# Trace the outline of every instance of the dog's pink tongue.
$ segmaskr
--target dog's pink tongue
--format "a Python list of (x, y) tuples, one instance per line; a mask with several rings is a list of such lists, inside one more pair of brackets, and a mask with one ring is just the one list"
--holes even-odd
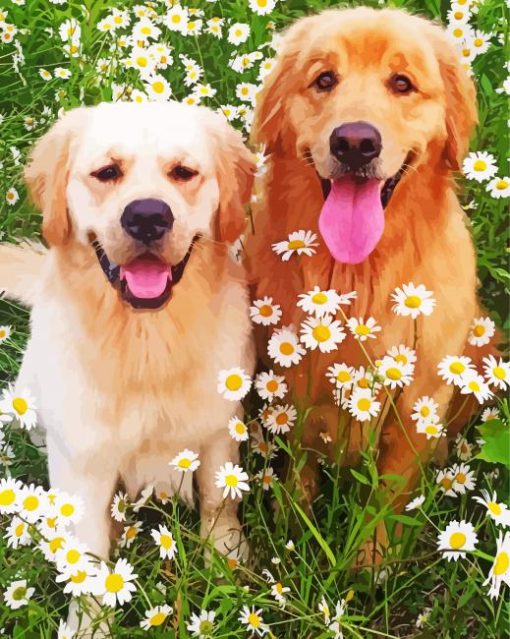
[(172, 278), (170, 267), (157, 260), (139, 258), (121, 267), (120, 277), (126, 279), (129, 289), (134, 296), (145, 299), (156, 298), (162, 295), (165, 290), (168, 280)]
[(378, 180), (370, 179), (362, 183), (358, 183), (347, 177), (332, 181), (331, 190), (322, 208), (319, 219), (319, 228), (322, 236), (330, 252), (336, 261), (351, 264), (357, 264), (365, 260), (374, 249), (382, 235), (384, 227), (384, 212), (380, 196), (382, 183)]

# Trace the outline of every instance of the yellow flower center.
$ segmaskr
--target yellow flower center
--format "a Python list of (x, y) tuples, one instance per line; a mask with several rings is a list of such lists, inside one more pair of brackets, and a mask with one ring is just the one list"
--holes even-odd
[(327, 302), (328, 298), (326, 294), (322, 292), (318, 292), (312, 296), (311, 300), (314, 304), (318, 304), (321, 305)]
[(364, 378), (361, 378), (357, 383), (358, 387), (364, 389), (369, 388), (369, 383), (368, 379)]
[(466, 536), (464, 533), (460, 532), (454, 532), (450, 537), (450, 547), (455, 550), (460, 549), (464, 546), (467, 540)]
[(484, 335), (486, 331), (486, 330), (485, 326), (479, 324), (474, 327), (473, 332), (475, 336), (480, 337)]
[(481, 172), (487, 169), (487, 163), (483, 160), (479, 159), (475, 161), (473, 165), (473, 169), (476, 171), (480, 171)]
[(50, 550), (53, 554), (58, 550), (63, 548), (64, 544), (64, 538), (62, 537), (56, 537), (49, 542), (49, 546)]
[(471, 391), (475, 392), (479, 392), (480, 390), (480, 385), (474, 380), (473, 380), (468, 383), (468, 387)]
[(278, 425), (285, 425), (288, 421), (288, 416), (286, 413), (282, 413), (278, 415), (275, 420)]
[(281, 595), (282, 593), (283, 587), (281, 583), (279, 582), (278, 581), (275, 585), (275, 589), (278, 594)]
[(246, 431), (246, 426), (241, 422), (237, 422), (235, 425), (235, 431), (239, 434), (244, 434)]
[(509, 185), (509, 183), (504, 180), (498, 180), (495, 185), (497, 190), (505, 190)]
[(228, 487), (236, 487), (239, 483), (238, 479), (236, 475), (231, 474), (225, 476), (225, 482)]
[(389, 379), (394, 380), (396, 381), (401, 379), (402, 375), (401, 371), (397, 368), (391, 368), (387, 369), (386, 374)]
[(181, 458), (178, 463), (178, 467), (186, 469), (190, 468), (192, 462), (191, 461), (189, 458)]
[(365, 336), (370, 334), (370, 329), (367, 325), (363, 324), (361, 324), (356, 327), (355, 332), (356, 334)]
[(455, 480), (458, 482), (456, 483), (464, 484), (466, 480), (466, 475), (463, 473), (461, 472), (456, 475)]
[(173, 539), (171, 535), (166, 534), (162, 534), (160, 537), (160, 544), (163, 548), (167, 550), (171, 548), (173, 544)]
[(262, 8), (266, 7), (267, 5), (267, 0), (257, 0), (257, 5)]
[(255, 628), (259, 628), (260, 626), (260, 618), (257, 614), (252, 612), (248, 616), (248, 622), (251, 627)]
[(33, 495), (31, 495), (24, 499), (23, 504), (23, 508), (28, 511), (32, 511), (36, 509), (39, 505), (39, 498)]
[(66, 517), (70, 517), (74, 512), (75, 509), (73, 505), (69, 503), (65, 504), (63, 504), (60, 510), (61, 514)]
[(292, 344), (288, 342), (284, 342), (280, 344), (280, 352), (284, 355), (290, 355), (294, 352), (294, 348)]
[(136, 527), (132, 526), (128, 528), (126, 532), (126, 539), (130, 540), (135, 538), (137, 531)]
[(109, 575), (108, 575), (105, 581), (105, 588), (107, 592), (116, 593), (122, 589), (124, 585), (124, 579), (120, 574), (114, 573)]
[(409, 308), (416, 309), (414, 308), (419, 308), (421, 305), (422, 301), (418, 296), (414, 295), (409, 295), (404, 302), (404, 305)]
[(368, 411), (371, 405), (371, 401), (367, 398), (362, 398), (358, 400), (357, 405), (358, 409), (361, 411)]
[(87, 576), (87, 575), (86, 571), (77, 571), (75, 574), (70, 577), (71, 582), (78, 584), (84, 582)]
[(6, 489), (0, 492), (0, 506), (10, 506), (15, 501), (16, 497), (14, 490), (10, 489)]
[(488, 510), (493, 514), (497, 516), (501, 515), (502, 511), (501, 507), (498, 503), (494, 502), (489, 502), (487, 505)]
[(23, 535), (25, 528), (25, 523), (19, 523), (15, 528), (15, 533), (16, 537), (20, 537)]
[(450, 372), (456, 375), (459, 375), (463, 373), (465, 369), (466, 368), (464, 364), (458, 361), (452, 363), (449, 368)]
[(150, 27), (146, 26), (145, 26), (141, 28), (141, 33), (145, 35), (150, 35), (151, 31)]
[(316, 341), (320, 342), (324, 342), (331, 338), (331, 333), (330, 329), (326, 326), (322, 325), (317, 325), (319, 326), (314, 327), (312, 333)]
[(269, 380), (266, 385), (266, 388), (269, 392), (274, 393), (278, 388), (278, 384), (276, 380)]
[(0, 332), (0, 339), (1, 339), (5, 338), (6, 334), (6, 331), (3, 329), (1, 329)]
[(136, 62), (139, 67), (146, 67), (148, 63), (148, 62), (147, 58), (141, 56), (136, 58)]
[(181, 16), (176, 14), (174, 14), (171, 19), (171, 20), (174, 24), (178, 24), (181, 20)]
[(435, 434), (437, 434), (438, 431), (437, 426), (430, 424), (425, 427), (425, 432), (432, 435)]
[(441, 484), (445, 490), (448, 490), (452, 488), (453, 482), (452, 478), (448, 477), (443, 477), (442, 481), (441, 479)]
[(475, 38), (473, 42), (473, 43), (475, 47), (479, 47), (483, 45), (483, 39), (479, 38)]
[(462, 29), (458, 28), (457, 28), (453, 30), (453, 35), (458, 38), (460, 38), (463, 34), (463, 33)]
[(497, 556), (495, 561), (493, 570), (494, 574), (499, 576), (507, 572), (510, 564), (509, 556), (507, 552), (501, 551)]
[(288, 242), (288, 249), (291, 250), (295, 250), (300, 249), (305, 247), (305, 244), (303, 240), (297, 239)]
[(165, 622), (166, 616), (166, 614), (162, 612), (158, 612), (150, 618), (149, 623), (150, 626), (158, 626)]
[(419, 411), (421, 416), (423, 417), (427, 417), (430, 413), (430, 408), (427, 406), (422, 406)]
[(343, 370), (345, 371), (341, 371), (337, 374), (336, 379), (338, 382), (343, 383), (347, 382), (351, 380), (351, 374), (347, 371)]
[(165, 85), (160, 81), (155, 81), (152, 85), (152, 87), (153, 91), (160, 94), (164, 92), (165, 88)]
[(264, 317), (268, 317), (272, 315), (272, 307), (267, 304), (263, 304), (259, 309), (259, 314)]
[(242, 385), (242, 379), (240, 375), (236, 374), (232, 374), (227, 377), (225, 384), (228, 390), (232, 391), (236, 391), (240, 389)]
[(17, 414), (21, 415), (25, 414), (28, 409), (28, 404), (25, 399), (16, 397), (12, 402), (12, 405)]
[(455, 19), (459, 20), (463, 18), (464, 14), (465, 13), (457, 11), (453, 14), (455, 18)]
[(502, 380), (506, 379), (506, 372), (504, 368), (497, 366), (493, 369), (493, 373), (495, 377)]
[(81, 553), (77, 550), (75, 549), (71, 549), (73, 550), (69, 550), (66, 554), (66, 559), (68, 563), (73, 564), (77, 562), (80, 558), (81, 557)]

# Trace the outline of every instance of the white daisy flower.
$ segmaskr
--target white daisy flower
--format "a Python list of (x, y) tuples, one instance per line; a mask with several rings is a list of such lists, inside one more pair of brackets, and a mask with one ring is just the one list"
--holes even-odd
[(493, 395), (483, 377), (473, 370), (468, 370), (463, 375), (462, 380), (462, 384), (460, 387), (461, 394), (473, 394), (481, 405)]
[(132, 36), (135, 41), (141, 41), (146, 42), (150, 39), (157, 40), (161, 34), (161, 30), (156, 26), (154, 24), (150, 18), (144, 17), (139, 20), (133, 27)]
[(74, 639), (75, 635), (74, 631), (69, 627), (65, 621), (61, 619), (57, 631), (57, 639)]
[(123, 492), (118, 492), (120, 493), (115, 494), (111, 507), (111, 515), (116, 521), (121, 522), (126, 521), (126, 512), (128, 505), (128, 499), (127, 494)]
[(167, 12), (164, 19), (165, 25), (172, 31), (176, 31), (185, 34), (188, 20), (188, 9), (184, 7), (179, 4), (174, 4)]
[(207, 639), (213, 636), (215, 628), (214, 619), (215, 621), (215, 612), (213, 611), (201, 610), (199, 615), (193, 613), (187, 626), (187, 630), (195, 637), (199, 639)]
[(28, 390), (29, 389), (25, 389), (21, 392), (17, 392), (11, 384), (3, 392), (0, 402), (0, 410), (2, 413), (9, 414), (16, 418), (21, 427), (27, 430), (30, 430), (35, 427), (37, 418), (35, 401)]
[(19, 195), (17, 190), (13, 187), (12, 187), (7, 190), (5, 197), (7, 204), (11, 206), (15, 205), (18, 201), (19, 199)]
[(382, 377), (384, 386), (388, 386), (392, 389), (399, 388), (410, 385), (413, 379), (413, 373), (414, 367), (410, 364), (402, 364), (401, 362), (390, 356), (384, 356), (377, 369), (378, 374)]
[(70, 594), (73, 596), (77, 596), (90, 593), (94, 578), (96, 574), (96, 569), (94, 564), (88, 560), (84, 560), (76, 570), (58, 574), (55, 579), (57, 583), (65, 582), (65, 586), (63, 590), (64, 594)]
[(481, 421), (485, 423), (485, 422), (496, 419), (499, 419), (500, 415), (499, 410), (495, 407), (488, 407), (486, 408), (485, 408), (481, 415)]
[(45, 492), (42, 487), (32, 484), (29, 486), (25, 486), (23, 487), (19, 496), (19, 513), (21, 517), (30, 523), (34, 523), (47, 512), (47, 502), (45, 496)]
[(58, 516), (58, 521), (63, 524), (68, 523), (77, 523), (82, 519), (85, 509), (83, 499), (75, 495), (72, 496), (64, 492), (59, 492), (56, 496), (53, 508), (51, 510), (54, 515)]
[(285, 377), (277, 375), (271, 370), (268, 372), (262, 372), (257, 375), (255, 379), (255, 388), (261, 399), (271, 402), (276, 398), (281, 399), (284, 397), (288, 390), (287, 385), (285, 381)]
[(60, 67), (56, 67), (54, 71), (54, 77), (66, 80), (70, 78), (72, 74), (70, 70), (65, 68)]
[[(189, 36), (195, 36), (201, 33), (203, 24), (202, 20), (191, 20), (189, 19), (182, 34)], [(190, 14), (191, 16), (191, 9)]]
[(59, 27), (59, 33), (60, 37), (63, 42), (74, 41), (79, 41), (81, 36), (81, 28), (79, 23), (75, 18), (70, 18), (61, 23)]
[(442, 491), (447, 496), (452, 497), (456, 497), (457, 493), (453, 489), (453, 483), (454, 479), (452, 473), (450, 469), (439, 469), (436, 474), (436, 482), (440, 487)]
[(502, 358), (496, 359), (492, 354), (490, 356), (483, 358), (485, 377), (488, 383), (502, 390), (506, 389), (510, 383), (510, 362), (504, 362)]
[(222, 35), (222, 30), (223, 20), (219, 18), (212, 18), (206, 22), (207, 26), (204, 32), (210, 34), (219, 39), (221, 39), (223, 34)]
[(177, 546), (172, 534), (165, 525), (160, 524), (158, 529), (151, 530), (151, 535), (156, 543), (159, 547), (161, 558), (173, 559), (177, 551)]
[(490, 194), (493, 198), (497, 199), (502, 198), (506, 198), (510, 197), (510, 177), (495, 177), (487, 184), (486, 189)]
[(297, 411), (293, 406), (286, 404), (279, 406), (274, 406), (265, 424), (267, 428), (271, 433), (279, 435), (288, 432), (294, 425), (297, 418)]
[(416, 351), (404, 345), (392, 346), (388, 351), (387, 355), (391, 356), (398, 362), (405, 365), (413, 364), (417, 361)]
[(12, 478), (0, 478), (0, 514), (10, 514), (18, 511), (19, 507), (19, 502), (22, 492), (23, 486), (20, 481)]
[(432, 609), (430, 608), (425, 608), (422, 612), (418, 614), (415, 624), (417, 628), (421, 628), (424, 627), (428, 620)]
[(472, 449), (473, 447), (461, 433), (458, 433), (455, 442), (456, 451), (457, 455), (461, 461), (467, 461), (471, 459), (472, 455)]
[(43, 68), (37, 69), (40, 76), (44, 81), (48, 81), (52, 79), (53, 76), (52, 75), (50, 72)]
[(416, 286), (411, 282), (402, 286), (402, 288), (397, 287), (391, 295), (391, 299), (395, 302), (392, 309), (395, 314), (402, 316), (409, 316), (414, 320), (420, 315), (428, 316), (432, 314), (436, 302), (432, 292), (427, 290), (423, 284)]
[(117, 603), (121, 605), (132, 600), (132, 593), (137, 589), (133, 581), (138, 575), (134, 574), (132, 565), (123, 558), (117, 560), (114, 567), (111, 571), (105, 562), (102, 562), (91, 584), (91, 590), (94, 595), (101, 596), (103, 600), (103, 604), (115, 608)]
[(277, 480), (277, 478), (274, 474), (274, 470), (272, 467), (268, 467), (260, 471), (256, 476), (261, 482), (262, 487), (264, 491), (268, 491), (271, 486), (273, 482)]
[(448, 524), (444, 531), (440, 532), (438, 539), (438, 550), (442, 551), (443, 556), (449, 561), (458, 559), (465, 556), (466, 552), (473, 551), (478, 540), (474, 527), (471, 523), (463, 520), (459, 522), (454, 520)]
[(347, 403), (348, 408), (351, 415), (361, 422), (370, 420), (378, 415), (381, 407), (381, 403), (375, 400), (370, 389), (362, 389), (356, 388), (352, 393)]
[(452, 3), (452, 7), (447, 13), (447, 21), (451, 24), (467, 24), (470, 18), (471, 14), (468, 7), (459, 5), (456, 3)]
[(493, 177), (497, 171), (497, 166), (495, 157), (493, 155), (483, 151), (478, 152), (470, 152), (463, 162), (463, 172), (468, 179), (475, 180), (479, 182), (483, 182)]
[(246, 82), (240, 82), (236, 87), (236, 97), (243, 102), (250, 103), (253, 107), (255, 104), (256, 96), (259, 90), (260, 90), (260, 86), (252, 83)]
[(307, 313), (319, 317), (326, 315), (330, 315), (334, 316), (340, 305), (340, 295), (333, 289), (325, 290), (321, 290), (319, 286), (315, 286), (313, 290), (298, 296), (297, 306), (303, 309)]
[(439, 407), (438, 403), (432, 398), (428, 396), (423, 396), (416, 401), (413, 406), (413, 413), (411, 414), (411, 418), (413, 421), (426, 420), (437, 416), (437, 411)]
[[(233, 105), (230, 104), (220, 105), (219, 113), (220, 111), (230, 123), (231, 122), (236, 119), (237, 115), (237, 107)], [(268, 298), (271, 299), (273, 298)]]
[(32, 542), (32, 538), (29, 531), (29, 524), (15, 515), (8, 524), (4, 537), (7, 542), (7, 546), (16, 549), (20, 546), (29, 546)]
[(466, 372), (475, 369), (471, 359), (466, 356), (447, 356), (438, 364), (438, 373), (441, 378), (449, 384), (453, 384), (460, 387), (464, 384), (463, 378)]
[(257, 78), (260, 82), (271, 73), (274, 68), (276, 63), (274, 58), (266, 58), (261, 61), (259, 66), (259, 70)]
[(228, 42), (236, 46), (245, 42), (248, 40), (250, 33), (250, 28), (248, 24), (244, 23), (235, 23), (230, 26), (228, 33), (228, 37), (227, 35)]
[(243, 369), (236, 367), (233, 368), (221, 370), (218, 375), (217, 391), (226, 399), (232, 401), (238, 401), (242, 399), (246, 396), (250, 389), (252, 382), (251, 378), (247, 375)]
[(111, 16), (107, 16), (101, 20), (97, 23), (96, 28), (100, 31), (104, 33), (111, 33), (115, 31), (115, 26), (114, 21), (113, 21)]
[(294, 364), (298, 364), (307, 351), (299, 344), (297, 336), (291, 327), (283, 327), (274, 331), (269, 340), (267, 350), (269, 357), (275, 361), (275, 363), (285, 368), (289, 368)]
[(242, 420), (237, 417), (234, 417), (229, 420), (228, 426), (228, 430), (230, 435), (234, 440), (239, 442), (248, 440), (249, 438), (248, 429), (246, 425)]
[(445, 426), (439, 422), (439, 417), (436, 415), (425, 420), (421, 420), (417, 422), (416, 427), (416, 432), (420, 434), (425, 434), (427, 439), (428, 440), (434, 438), (439, 438), (446, 435)]
[(273, 297), (266, 297), (254, 301), (249, 310), (251, 320), (256, 324), (263, 325), (265, 326), (278, 324), (282, 316), (281, 306), (277, 304), (273, 304)]
[(287, 240), (278, 242), (272, 245), (272, 249), (276, 254), (281, 256), (282, 261), (288, 261), (293, 254), (311, 256), (316, 252), (314, 247), (318, 246), (317, 241), (317, 235), (311, 231), (299, 230), (290, 233)]
[(198, 454), (188, 449), (184, 449), (169, 462), (169, 465), (172, 466), (182, 473), (193, 472), (198, 469), (200, 465), (199, 456)]
[(168, 617), (173, 612), (173, 608), (167, 604), (163, 604), (154, 607), (145, 611), (144, 619), (140, 623), (140, 627), (145, 630), (149, 630), (154, 627), (158, 627), (164, 624)]
[(138, 71), (142, 78), (151, 78), (154, 73), (157, 63), (154, 57), (150, 55), (147, 49), (137, 47), (133, 47), (128, 61), (130, 66)]
[(470, 40), (473, 35), (473, 29), (469, 24), (457, 22), (447, 24), (447, 33), (453, 43), (457, 45), (461, 44), (466, 40)]
[(327, 368), (326, 376), (332, 384), (335, 384), (336, 388), (340, 389), (344, 388), (347, 389), (351, 388), (355, 380), (355, 372), (353, 367), (343, 363), (337, 363)]
[(411, 511), (417, 509), (421, 507), (425, 501), (425, 495), (421, 495), (415, 498), (405, 506), (405, 510), (407, 511)]
[(328, 315), (324, 315), (319, 317), (308, 317), (301, 325), (301, 341), (308, 349), (313, 350), (318, 348), (321, 352), (328, 353), (338, 348), (337, 346), (345, 339), (346, 335), (340, 322)]
[(243, 491), (249, 491), (249, 486), (247, 482), (249, 478), (247, 473), (238, 465), (231, 462), (227, 462), (215, 473), (216, 477), (215, 485), (219, 488), (224, 488), (223, 495), (224, 500), (229, 496), (233, 499), (237, 498), (241, 499)]
[(359, 319), (355, 318), (351, 318), (346, 322), (354, 338), (360, 341), (365, 341), (368, 339), (375, 339), (376, 337), (375, 333), (380, 332), (381, 328), (373, 317), (369, 317), (366, 321), (361, 316)]
[(365, 372), (365, 368), (362, 365), (360, 368), (354, 371), (355, 388), (364, 390), (371, 389), (374, 396), (382, 387), (382, 385), (376, 381), (374, 375), (373, 371), (367, 369)]
[(323, 613), (324, 619), (324, 624), (329, 625), (331, 619), (331, 615), (329, 606), (324, 597), (324, 595), (318, 605), (319, 612)]
[(89, 559), (87, 555), (88, 549), (85, 544), (79, 542), (77, 538), (70, 535), (66, 537), (63, 547), (57, 549), (55, 553), (55, 560), (58, 571), (64, 575), (65, 579), (69, 579), (70, 575), (74, 574), (84, 566), (84, 565), (89, 563)]
[(475, 471), (470, 469), (470, 467), (466, 464), (460, 463), (462, 464), (456, 464), (452, 467), (451, 472), (453, 479), (453, 489), (459, 494), (463, 494), (474, 489), (476, 484)]
[(36, 590), (32, 587), (27, 587), (27, 582), (24, 578), (23, 580), (17, 580), (10, 583), (3, 594), (4, 599), (8, 607), (14, 610), (16, 610), (28, 604), (29, 599), (30, 599)]
[(142, 522), (135, 522), (134, 524), (130, 524), (124, 527), (124, 528), (118, 543), (121, 548), (130, 548), (142, 528)]
[(487, 515), (491, 517), (498, 525), (505, 527), (510, 527), (510, 509), (503, 503), (498, 501), (496, 492), (493, 492), (492, 497), (487, 490), (481, 490), (481, 496), (473, 496), (473, 499), (487, 508)]
[(502, 583), (506, 583), (510, 587), (510, 533), (506, 532), (504, 534), (500, 532), (497, 542), (497, 547), (496, 554), (487, 579), (483, 584), (487, 586), (490, 582), (489, 597), (492, 599), (498, 597)]
[(490, 43), (491, 34), (479, 30), (475, 30), (472, 36), (469, 40), (469, 45), (476, 51), (477, 55), (485, 53), (489, 49)]
[(488, 317), (481, 317), (473, 320), (468, 337), (468, 342), (472, 345), (480, 347), (488, 344), (495, 333), (495, 323)]
[(145, 89), (150, 100), (155, 101), (168, 101), (172, 93), (171, 87), (167, 80), (161, 75), (153, 75), (145, 80)]
[(276, 0), (248, 0), (248, 5), (250, 9), (254, 12), (259, 15), (266, 15), (272, 12), (276, 5)]
[(290, 587), (284, 587), (281, 582), (275, 582), (271, 587), (271, 594), (281, 607), (285, 606), (287, 600), (285, 595), (290, 592)]
[(49, 525), (39, 523), (37, 527), (43, 538), (37, 544), (47, 561), (54, 561), (58, 551), (64, 548), (70, 535), (63, 526)]
[(239, 620), (244, 626), (245, 624), (247, 630), (252, 631), (261, 636), (265, 634), (269, 631), (269, 627), (263, 622), (262, 609), (256, 609), (254, 605), (250, 608), (246, 605), (242, 608)]

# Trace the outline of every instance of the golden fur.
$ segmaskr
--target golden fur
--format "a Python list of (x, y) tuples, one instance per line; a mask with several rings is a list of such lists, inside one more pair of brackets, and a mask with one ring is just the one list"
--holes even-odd
[[(257, 297), (268, 295), (283, 308), (282, 325), (294, 324), (297, 329), (303, 317), (296, 305), (298, 295), (318, 285), (323, 289), (333, 288), (343, 293), (356, 289), (358, 298), (346, 312), (352, 317), (373, 316), (383, 328), (380, 338), (363, 343), (374, 360), (395, 344), (413, 345), (413, 320), (394, 315), (390, 295), (394, 288), (410, 281), (423, 284), (436, 295), (437, 305), (432, 316), (418, 319), (416, 380), (402, 394), (397, 404), (407, 430), (406, 435), (391, 412), (383, 427), (378, 464), (381, 474), (396, 473), (408, 477), (408, 483), (395, 505), (401, 509), (420, 472), (417, 457), (427, 460), (437, 440), (428, 441), (409, 423), (414, 401), (424, 395), (434, 396), (444, 420), (453, 390), (437, 377), (437, 364), (444, 356), (464, 353), (469, 326), (477, 312), (475, 254), (468, 221), (459, 204), (451, 171), (460, 167), (476, 117), (474, 85), (459, 63), (458, 55), (441, 28), (428, 21), (397, 10), (360, 8), (329, 11), (298, 21), (283, 35), (274, 70), (267, 78), (257, 104), (253, 132), (254, 141), (267, 147), (269, 168), (254, 216), (254, 232), (247, 244), (249, 272)], [(381, 168), (385, 178), (394, 174), (411, 151), (412, 163), (395, 190), (385, 212), (385, 230), (379, 243), (364, 263), (352, 265), (335, 262), (322, 241), (313, 257), (292, 258), (286, 263), (270, 249), (272, 244), (285, 239), (292, 230), (309, 229), (320, 235), (317, 222), (324, 199), (317, 173), (328, 178), (329, 136), (333, 128), (347, 121), (369, 121), (380, 130), (382, 138)], [(349, 433), (338, 433), (338, 411), (331, 399), (331, 385), (324, 375), (328, 366), (337, 361), (358, 367), (367, 363), (358, 343), (348, 337), (334, 354), (311, 353), (296, 367), (282, 371), (291, 378), (296, 403), (303, 402), (308, 374), (311, 378), (309, 402), (315, 407), (303, 430), (302, 441), (304, 447), (325, 451), (336, 460), (344, 447), (344, 462), (355, 463), (366, 444), (367, 427), (355, 422)], [(408, 97), (392, 95), (386, 84), (391, 73), (406, 73), (420, 89)], [(317, 74), (334, 68), (340, 78), (339, 85), (329, 94), (315, 92), (309, 87)], [(307, 487), (314, 492), (314, 474), (306, 474)], [(318, 435), (326, 431), (333, 440), (327, 446)], [(264, 356), (267, 336), (258, 338)]]

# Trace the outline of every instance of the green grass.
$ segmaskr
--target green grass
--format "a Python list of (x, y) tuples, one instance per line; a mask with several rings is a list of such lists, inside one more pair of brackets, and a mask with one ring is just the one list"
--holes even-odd
[[(347, 609), (341, 620), (344, 637), (363, 639), (417, 637), (432, 639), (482, 639), (506, 636), (510, 615), (505, 589), (497, 599), (491, 601), (483, 584), (495, 553), (498, 529), (469, 494), (447, 498), (438, 488), (433, 467), (421, 479), (420, 491), (427, 498), (421, 509), (399, 517), (377, 502), (376, 452), (371, 447), (363, 455), (363, 463), (353, 471), (322, 461), (321, 492), (310, 514), (302, 511), (293, 488), (293, 475), (284, 480), (283, 471), (293, 454), (285, 441), (278, 440), (279, 454), (274, 464), (282, 478), (266, 493), (255, 479), (240, 509), (253, 552), (253, 563), (231, 570), (222, 557), (214, 556), (212, 567), (205, 567), (196, 514), (175, 500), (164, 506), (152, 500), (137, 514), (129, 510), (129, 522), (143, 521), (143, 531), (129, 548), (119, 551), (136, 568), (138, 588), (132, 600), (115, 613), (114, 637), (129, 639), (146, 635), (139, 625), (146, 609), (166, 601), (175, 609), (167, 624), (148, 633), (162, 639), (189, 637), (186, 627), (191, 613), (203, 608), (216, 611), (216, 638), (249, 636), (237, 619), (243, 605), (260, 607), (274, 637), (291, 639), (332, 637), (317, 606), (324, 596), (333, 610), (337, 600), (348, 598)], [(40, 219), (27, 200), (21, 173), (29, 148), (57, 117), (58, 110), (113, 99), (115, 85), (144, 89), (138, 72), (115, 63), (125, 55), (108, 34), (99, 32), (96, 25), (115, 5), (130, 11), (132, 26), (134, 2), (76, 1), (54, 6), (46, 0), (28, 0), (22, 7), (5, 0), (0, 6), (8, 10), (7, 22), (16, 25), (15, 43), (0, 44), (0, 231), (5, 242), (39, 235)], [(304, 15), (338, 3), (318, 0), (285, 0), (268, 16), (258, 16), (248, 9), (246, 0), (185, 3), (205, 10), (205, 20), (214, 16), (251, 25), (249, 40), (237, 48), (209, 34), (185, 37), (163, 28), (159, 40), (173, 47), (174, 64), (160, 72), (171, 84), (175, 99), (184, 99), (192, 90), (185, 86), (180, 54), (191, 56), (204, 70), (202, 81), (216, 89), (216, 95), (201, 102), (214, 108), (227, 104), (240, 105), (234, 90), (240, 81), (257, 83), (258, 64), (239, 75), (226, 66), (233, 52), (261, 51), (271, 58), (269, 20), (278, 29)], [(506, 78), (507, 12), (502, 1), (486, 0), (471, 21), (478, 29), (492, 34), (490, 48), (472, 62), (478, 90), (480, 122), (470, 148), (494, 154), (502, 177), (508, 174), (507, 96), (498, 91)], [(57, 571), (33, 547), (10, 549), (0, 537), (0, 593), (15, 578), (25, 578), (36, 590), (28, 605), (13, 612), (0, 596), (0, 625), (6, 636), (27, 639), (55, 637), (59, 620), (66, 617), (69, 598), (55, 581)], [(506, 199), (494, 200), (482, 184), (463, 180), (462, 201), (467, 207), (477, 248), (482, 299), (497, 324), (507, 329), (508, 272), (507, 259), (508, 225)], [(0, 477), (8, 475), (46, 486), (47, 479), (45, 457), (31, 445), (26, 433), (5, 427), (5, 445), (13, 446), (14, 458), (0, 468)], [(0, 374), (4, 383), (14, 379), (28, 334), (28, 312), (5, 300), (0, 300), (0, 324), (13, 325), (13, 338), (0, 346)], [(447, 562), (437, 551), (437, 536), (452, 520), (472, 521), (478, 534), (477, 550), (457, 562)], [(373, 571), (356, 572), (351, 565), (360, 544), (371, 535), (377, 519), (383, 519), (392, 533), (392, 543), (381, 574)], [(477, 489), (496, 490), (500, 501), (508, 502), (508, 466), (493, 463), (491, 452), (469, 462), (477, 477)], [(176, 560), (162, 563), (148, 531), (164, 521), (173, 532), (179, 546)], [(57, 26), (73, 16), (81, 25), (81, 56), (69, 59), (63, 52)], [(445, 22), (450, 3), (431, 0), (403, 2), (387, 3)], [(289, 591), (285, 608), (279, 608), (261, 571), (266, 567)], [(243, 444), (242, 462), (252, 478), (267, 462)], [(497, 449), (508, 435), (508, 406), (501, 404), (501, 422), (492, 421), (492, 429), (503, 434), (492, 447)], [(41, 67), (52, 72), (59, 66), (71, 70), (71, 78), (45, 81), (38, 75)], [(477, 418), (466, 427), (466, 437), (473, 443), (479, 435)], [(423, 629), (416, 628), (417, 616), (426, 608), (432, 609)], [(21, 197), (14, 206), (8, 205), (4, 196), (14, 187)], [(97, 73), (96, 64), (102, 58), (109, 60), (105, 72)], [(247, 124), (239, 117), (232, 123), (247, 132)], [(11, 518), (0, 515), (0, 525), (3, 531)], [(295, 542), (294, 552), (284, 548), (289, 538)], [(154, 2), (157, 13), (164, 12), (164, 3)], [(27, 130), (25, 118), (34, 118), (34, 126)], [(25, 61), (14, 64), (20, 49)], [(453, 449), (448, 465), (458, 461)], [(129, 26), (117, 33), (129, 34)]]

